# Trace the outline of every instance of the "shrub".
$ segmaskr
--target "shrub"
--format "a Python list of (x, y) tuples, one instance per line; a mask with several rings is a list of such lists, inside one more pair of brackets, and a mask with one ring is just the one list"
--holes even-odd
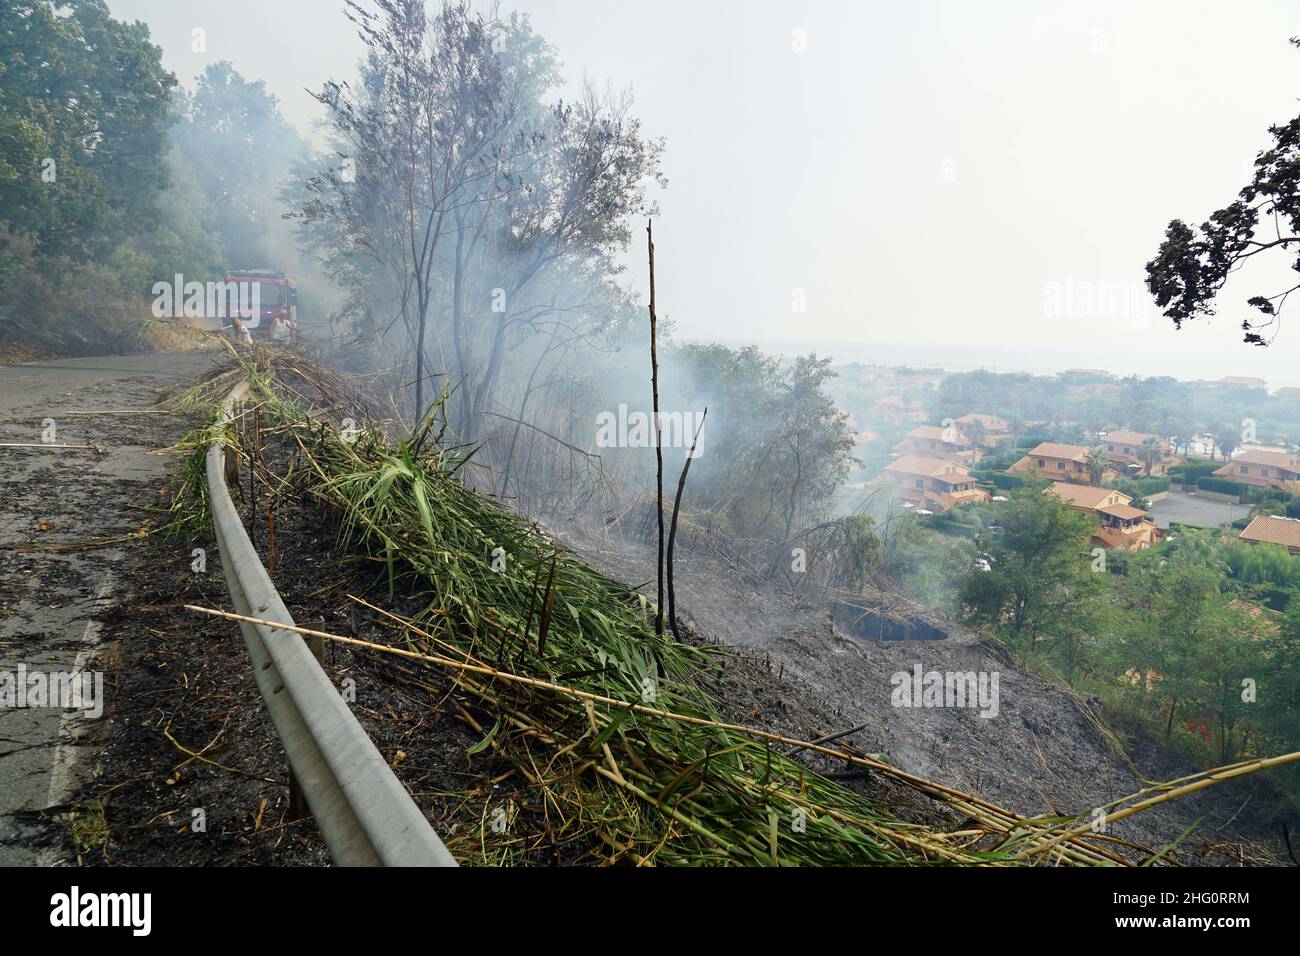
[(1240, 495), (1243, 487), (1238, 483), (1225, 478), (1207, 476), (1197, 479), (1197, 485), (1199, 489), (1227, 494)]
[(1155, 494), (1169, 491), (1172, 483), (1168, 477), (1156, 477), (1150, 478), (1137, 479), (1133, 483), (1139, 492), (1141, 497), (1148, 497)]
[(1219, 468), (1223, 466), (1221, 462), (1189, 461), (1183, 464), (1172, 466), (1168, 469), (1170, 476), (1179, 478), (1185, 482), (1195, 483), (1200, 477), (1210, 475)]

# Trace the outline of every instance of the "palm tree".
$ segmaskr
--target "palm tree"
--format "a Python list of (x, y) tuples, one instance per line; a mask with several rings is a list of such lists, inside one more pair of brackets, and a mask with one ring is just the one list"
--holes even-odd
[[(1176, 431), (1172, 434), (1173, 454), (1185, 456), (1189, 454), (1189, 446), (1191, 438), (1194, 433), (1194, 428), (1184, 424), (1180, 424)], [(1178, 451), (1181, 445), (1182, 451)]]
[(1008, 419), (1008, 424), (1012, 433), (1012, 447), (1014, 451), (1019, 448), (1019, 440), (1025, 424), (1024, 419), (1017, 414), (1013, 414)]
[(1102, 446), (1098, 445), (1089, 450), (1085, 459), (1085, 466), (1088, 472), (1090, 486), (1099, 486), (1103, 475), (1109, 467), (1110, 462)]
[(1152, 436), (1143, 440), (1138, 449), (1138, 456), (1145, 466), (1144, 471), (1145, 477), (1150, 478), (1152, 468), (1155, 462), (1162, 461), (1164, 457), (1164, 450), (1158, 438)]
[(966, 436), (972, 443), (977, 451), (982, 447), (987, 439), (987, 429), (984, 423), (978, 419), (973, 419), (966, 427)]
[(1216, 434), (1215, 439), (1219, 449), (1223, 453), (1224, 461), (1230, 461), (1234, 450), (1240, 445), (1240, 436), (1239, 432), (1230, 427), (1225, 426)]

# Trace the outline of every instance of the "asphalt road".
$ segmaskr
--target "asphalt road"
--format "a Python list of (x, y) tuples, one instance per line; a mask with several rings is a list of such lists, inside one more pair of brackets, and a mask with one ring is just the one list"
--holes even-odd
[[(176, 462), (176, 453), (152, 454), (178, 440), (187, 426), (172, 414), (138, 414), (156, 403), (163, 393), (195, 378), (220, 358), (216, 353), (195, 352), (85, 358), (0, 366), (0, 866), (60, 863), (60, 850), (39, 822), (39, 811), (60, 805), (76, 780), (93, 768), (97, 724), (112, 717), (96, 717), (98, 681), (111, 705), (113, 682), (113, 642), (101, 639), (98, 619), (120, 599), (117, 583), (137, 558), (131, 542), (87, 550), (48, 550), (52, 546), (128, 535), (152, 518), (161, 479)], [(75, 673), (86, 690), (77, 709), (58, 706), (68, 700), (18, 701), (18, 679)]]
[(1150, 513), (1159, 528), (1168, 530), (1171, 520), (1203, 528), (1216, 528), (1250, 514), (1250, 506), (1178, 491), (1170, 491), (1166, 499), (1153, 503)]

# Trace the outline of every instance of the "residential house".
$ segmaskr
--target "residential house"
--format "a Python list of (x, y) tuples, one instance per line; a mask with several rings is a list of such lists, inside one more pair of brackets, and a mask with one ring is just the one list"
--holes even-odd
[(1239, 538), (1252, 544), (1270, 543), (1285, 546), (1290, 553), (1300, 555), (1300, 519), (1275, 516), (1265, 516), (1261, 515), (1254, 518), (1246, 528), (1240, 533)]
[(1155, 438), (1161, 447), (1161, 457), (1152, 463), (1150, 474), (1154, 477), (1167, 474), (1168, 468), (1180, 460), (1174, 456), (1170, 442), (1158, 436), (1126, 430), (1115, 430), (1104, 434), (1099, 441), (1116, 471), (1123, 475), (1132, 477), (1145, 476), (1146, 468), (1140, 448), (1147, 439)]
[(960, 463), (925, 455), (905, 455), (887, 465), (881, 478), (885, 485), (892, 488), (898, 496), (916, 506), (939, 512), (946, 511), (957, 505), (988, 500), (990, 494), (977, 486), (968, 469)]
[(954, 420), (955, 426), (964, 434), (968, 434), (971, 425), (977, 421), (984, 427), (984, 444), (993, 444), (1010, 439), (1012, 435), (1010, 424), (1005, 420), (997, 416), (972, 412), (964, 415)]
[(974, 444), (956, 428), (926, 425), (922, 425), (911, 430), (904, 439), (893, 447), (893, 451), (904, 454), (916, 454), (959, 461), (970, 461), (975, 455)]
[(855, 443), (862, 444), (878, 440), (880, 435), (869, 427), (862, 425), (852, 412), (847, 413), (848, 419), (848, 424), (852, 432)]
[(1300, 387), (1281, 387), (1274, 392), (1274, 396), (1278, 398), (1291, 400), (1300, 399)]
[[(1029, 474), (1038, 473), (1042, 476), (1057, 481), (1065, 481), (1089, 485), (1089, 475), (1086, 463), (1088, 450), (1083, 446), (1045, 442), (1038, 445), (1007, 470), (1012, 473)], [(1102, 475), (1103, 479), (1116, 476), (1112, 470), (1108, 469)]]
[(1216, 387), (1222, 389), (1234, 389), (1267, 390), (1267, 382), (1259, 377), (1236, 376), (1226, 376), (1216, 381), (1199, 383), (1211, 387)]
[(1300, 457), (1286, 452), (1255, 450), (1241, 452), (1212, 474), (1218, 477), (1226, 478), (1245, 485), (1274, 488), (1292, 493), (1300, 492)]
[(927, 416), (924, 408), (919, 402), (907, 401), (899, 394), (890, 393), (879, 398), (868, 411), (868, 418), (874, 424), (882, 421), (898, 424), (909, 421), (924, 421)]
[(1053, 482), (1043, 493), (1057, 496), (1075, 509), (1095, 515), (1099, 523), (1099, 529), (1091, 535), (1091, 544), (1105, 548), (1121, 548), (1127, 550), (1139, 550), (1153, 546), (1159, 533), (1148, 513), (1131, 505), (1132, 497), (1113, 489), (1086, 486), (1064, 482)]

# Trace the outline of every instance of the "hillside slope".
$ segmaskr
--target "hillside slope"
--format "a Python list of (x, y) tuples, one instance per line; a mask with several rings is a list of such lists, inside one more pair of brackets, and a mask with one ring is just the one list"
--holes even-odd
[[(949, 636), (942, 640), (875, 641), (852, 637), (833, 617), (833, 606), (759, 584), (743, 572), (710, 554), (679, 549), (676, 569), (678, 614), (706, 639), (734, 646), (747, 656), (771, 662), (771, 670), (783, 676), (792, 693), (838, 715), (838, 724), (822, 733), (866, 725), (847, 739), (865, 751), (887, 753), (890, 763), (912, 774), (979, 796), (1023, 814), (1083, 815), (1155, 782), (1172, 780), (1201, 771), (1150, 740), (1132, 741), (1126, 754), (1107, 740), (1102, 719), (1071, 694), (1010, 664), (997, 646), (974, 632), (933, 620)], [(1282, 822), (1260, 809), (1268, 800), (1266, 775), (1257, 775), (1172, 801), (1115, 823), (1112, 835), (1155, 847), (1167, 846), (1200, 820), (1179, 854), (1186, 862), (1226, 865), (1239, 864), (1242, 852), (1260, 862), (1285, 860)], [(892, 676), (918, 667), (923, 671), (996, 671), (999, 675), (999, 705), (996, 717), (981, 718), (976, 709), (894, 707), (891, 702)], [(643, 581), (654, 574), (654, 550), (625, 537), (594, 538), (569, 534), (566, 543), (604, 573), (627, 581)], [(653, 580), (642, 589), (653, 595)]]

